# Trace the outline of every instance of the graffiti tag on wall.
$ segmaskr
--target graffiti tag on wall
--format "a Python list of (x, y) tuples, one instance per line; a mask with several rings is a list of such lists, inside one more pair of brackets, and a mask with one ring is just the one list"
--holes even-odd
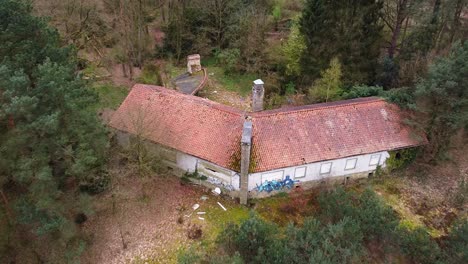
[(206, 181), (214, 185), (225, 189), (229, 191), (233, 191), (234, 189), (234, 187), (230, 184), (223, 181), (217, 178), (208, 176)]
[(265, 191), (269, 193), (273, 191), (274, 190), (280, 190), (284, 188), (291, 189), (294, 185), (294, 183), (299, 182), (298, 180), (294, 180), (290, 179), (290, 175), (286, 176), (284, 180), (276, 180), (266, 181), (256, 187), (257, 191), (261, 192)]

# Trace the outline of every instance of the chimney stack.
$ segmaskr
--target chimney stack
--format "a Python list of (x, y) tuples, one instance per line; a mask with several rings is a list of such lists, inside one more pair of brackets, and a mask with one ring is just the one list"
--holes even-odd
[(250, 159), (251, 154), (252, 136), (252, 120), (246, 119), (243, 125), (243, 129), (241, 141), (241, 159), (240, 190), (240, 204), (247, 204), (248, 196), (249, 177)]
[(264, 94), (264, 82), (260, 79), (258, 79), (253, 82), (252, 93), (252, 111), (255, 112), (262, 111), (264, 110), (263, 106)]
[(192, 54), (187, 57), (187, 72), (190, 74), (192, 74), (202, 70), (201, 65), (201, 59), (199, 54)]

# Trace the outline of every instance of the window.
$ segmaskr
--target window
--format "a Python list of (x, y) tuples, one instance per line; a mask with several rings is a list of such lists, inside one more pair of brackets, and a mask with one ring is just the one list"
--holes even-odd
[(374, 166), (379, 164), (380, 158), (381, 155), (379, 154), (375, 154), (377, 155), (373, 155), (371, 156), (369, 166)]
[(357, 161), (357, 158), (352, 158), (354, 159), (350, 159), (346, 160), (345, 170), (348, 170), (355, 169)]
[(306, 173), (306, 167), (300, 167), (295, 169), (295, 173), (294, 178), (301, 178), (305, 177)]
[(327, 174), (331, 172), (331, 169), (332, 163), (325, 163), (321, 165), (320, 170), (320, 174)]

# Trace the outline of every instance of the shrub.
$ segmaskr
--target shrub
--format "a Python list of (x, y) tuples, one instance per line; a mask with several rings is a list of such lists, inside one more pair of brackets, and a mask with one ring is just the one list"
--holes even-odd
[(232, 74), (237, 71), (237, 69), (240, 57), (240, 50), (238, 49), (226, 49), (218, 52), (216, 52), (215, 56), (218, 62), (218, 64), (223, 65), (225, 72), (226, 76)]
[(453, 225), (452, 229), (447, 240), (447, 248), (446, 250), (447, 256), (451, 261), (453, 263), (468, 263), (468, 220), (465, 219)]
[(366, 237), (375, 238), (383, 238), (391, 236), (395, 230), (398, 224), (398, 220), (397, 216), (391, 208), (383, 203), (375, 193), (374, 191), (367, 189), (359, 198), (359, 205), (356, 209), (356, 217), (358, 220), (361, 228)]
[(138, 78), (137, 80), (139, 83), (157, 85), (163, 85), (163, 82), (161, 76), (161, 70), (159, 66), (154, 64), (146, 64), (143, 68), (143, 70), (141, 74)]
[(413, 262), (420, 263), (426, 263), (431, 264), (436, 262), (440, 255), (440, 249), (435, 241), (431, 239), (430, 235), (426, 229), (421, 227), (417, 227), (413, 229), (409, 229), (409, 228), (405, 226), (401, 226), (398, 230), (399, 241), (399, 245), (403, 253), (409, 257)]
[(109, 187), (110, 183), (110, 177), (107, 171), (101, 171), (100, 173), (90, 174), (85, 177), (84, 178), (81, 182), (80, 185), (80, 190), (88, 193), (92, 195), (98, 194), (104, 191)]
[(391, 171), (397, 169), (404, 168), (413, 162), (416, 158), (420, 150), (419, 148), (412, 148), (410, 149), (405, 149), (396, 151), (392, 151), (388, 154), (391, 156), (386, 160), (387, 170)]
[(329, 192), (323, 192), (319, 195), (318, 200), (320, 208), (320, 218), (326, 221), (330, 221), (334, 223), (342, 219), (346, 216), (350, 216), (355, 215), (355, 209), (352, 203), (353, 197), (341, 187), (337, 187), (337, 188)]
[(468, 200), (468, 182), (463, 179), (458, 183), (458, 188), (453, 197), (453, 202), (456, 206), (461, 207), (465, 205)]
[(191, 225), (188, 230), (187, 234), (187, 238), (196, 240), (201, 238), (203, 233), (201, 227), (197, 225)]
[(177, 263), (180, 264), (190, 264), (199, 263), (202, 259), (201, 253), (197, 252), (194, 248), (190, 248), (186, 250), (181, 252), (178, 254)]
[(384, 92), (383, 88), (379, 86), (374, 86), (356, 85), (358, 86), (354, 86), (347, 92), (346, 92), (342, 95), (343, 99), (351, 99), (363, 97), (377, 96), (381, 96)]
[(225, 230), (221, 234), (219, 240), (225, 247), (226, 250), (231, 254), (237, 251), (243, 257), (246, 262), (252, 261), (255, 257), (257, 255), (268, 247), (274, 241), (273, 235), (278, 231), (276, 226), (265, 222), (256, 215), (252, 213), (248, 219), (242, 222), (240, 226), (233, 224), (229, 224)]

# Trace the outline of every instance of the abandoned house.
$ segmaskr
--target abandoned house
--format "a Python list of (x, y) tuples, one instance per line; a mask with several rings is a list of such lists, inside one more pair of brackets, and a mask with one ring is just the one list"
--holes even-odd
[(368, 177), (380, 166), (384, 166), (390, 151), (417, 146), (421, 143), (403, 123), (401, 113), (398, 107), (379, 98), (372, 97), (272, 110), (263, 110), (264, 83), (260, 80), (256, 80), (252, 87), (253, 112), (245, 112), (238, 109), (195, 96), (182, 94), (162, 87), (138, 84), (133, 87), (130, 93), (111, 119), (110, 124), (116, 131), (118, 141), (123, 144), (129, 144), (130, 135), (137, 135), (147, 140), (152, 149), (157, 152), (166, 165), (179, 174), (196, 171), (208, 177), (207, 182), (222, 187), (233, 196), (240, 197), (241, 203), (246, 203), (248, 197), (258, 197), (270, 195), (259, 187), (268, 182), (297, 181), (302, 185), (311, 186), (333, 181), (345, 182), (350, 179)]

